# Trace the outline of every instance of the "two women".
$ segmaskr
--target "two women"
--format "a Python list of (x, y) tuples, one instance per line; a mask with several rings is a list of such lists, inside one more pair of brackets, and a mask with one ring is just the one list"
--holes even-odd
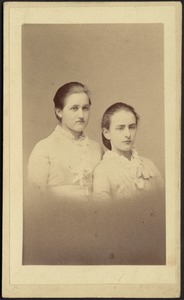
[(163, 184), (161, 176), (153, 163), (149, 160), (139, 156), (134, 146), (139, 118), (137, 114), (132, 107), (122, 102), (114, 104), (107, 109), (102, 118), (102, 139), (105, 146), (109, 149), (104, 155), (103, 159), (100, 164), (102, 156), (102, 150), (98, 143), (88, 138), (84, 131), (89, 121), (91, 101), (88, 90), (83, 84), (76, 82), (70, 82), (59, 88), (54, 98), (55, 109), (55, 113), (59, 123), (51, 135), (38, 143), (32, 151), (29, 161), (28, 169), (29, 183), (38, 190), (46, 191), (52, 195), (67, 199), (80, 198), (86, 197), (92, 194), (92, 184), (95, 197), (99, 199), (107, 199), (114, 198), (119, 199), (137, 197), (144, 195), (147, 196), (147, 192), (155, 192), (162, 188)]
[(144, 195), (147, 197), (149, 192), (152, 193), (161, 191), (163, 184), (161, 176), (159, 172), (151, 161), (145, 158), (139, 156), (134, 146), (139, 117), (135, 111), (131, 106), (121, 102), (111, 105), (105, 112), (102, 119), (102, 139), (104, 144), (108, 149), (104, 155), (100, 164), (102, 156), (102, 150), (98, 143), (88, 138), (84, 131), (89, 121), (91, 100), (87, 88), (79, 82), (72, 82), (66, 84), (58, 89), (54, 98), (55, 109), (55, 113), (59, 123), (51, 135), (38, 143), (35, 147), (29, 159), (28, 172), (29, 180), (34, 187), (39, 190), (45, 191), (51, 195), (68, 199), (87, 197), (92, 194), (92, 185), (95, 198), (100, 199), (121, 199), (139, 197)]
[[(28, 170), (29, 183), (32, 190), (36, 191), (36, 195), (44, 195), (42, 204), (33, 202), (29, 207), (24, 228), (30, 234), (25, 234), (24, 262), (28, 264), (152, 264), (165, 263), (164, 216), (164, 201), (160, 201), (163, 190), (163, 183), (159, 172), (151, 161), (139, 156), (134, 145), (139, 117), (132, 107), (124, 103), (116, 103), (109, 107), (103, 115), (102, 124), (102, 136), (104, 145), (109, 149), (102, 158), (102, 150), (98, 143), (88, 138), (84, 131), (89, 119), (91, 102), (87, 88), (79, 82), (70, 82), (59, 88), (54, 98), (55, 113), (59, 123), (51, 135), (38, 143), (33, 150), (29, 159)], [(79, 201), (89, 199), (95, 201)], [(31, 217), (30, 210), (34, 211)]]

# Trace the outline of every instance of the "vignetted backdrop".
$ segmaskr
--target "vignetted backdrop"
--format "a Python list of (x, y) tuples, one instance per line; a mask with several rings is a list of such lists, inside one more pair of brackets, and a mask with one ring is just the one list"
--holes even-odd
[[(23, 131), (23, 152), (24, 178), (26, 183), (26, 172), (29, 155), (37, 142), (50, 134), (54, 129), (57, 123), (54, 112), (53, 97), (60, 86), (71, 81), (78, 81), (88, 86), (91, 93), (92, 104), (90, 121), (86, 130), (89, 136), (101, 143), (101, 134), (100, 125), (102, 116), (107, 107), (116, 102), (122, 101), (132, 105), (140, 116), (136, 145), (140, 155), (150, 158), (156, 165), (164, 177), (165, 162), (164, 149), (164, 29), (162, 24), (110, 24), (42, 25), (30, 24), (22, 26), (22, 79)], [(47, 203), (39, 201), (30, 195), (24, 198), (24, 231), (23, 264), (160, 264), (165, 264), (165, 209), (163, 199), (147, 199), (141, 202), (130, 201), (121, 203), (99, 204), (94, 208), (92, 203), (65, 203), (61, 201), (55, 202), (51, 199)]]
[(103, 113), (107, 107), (116, 102), (122, 101), (134, 106), (141, 119), (136, 141), (138, 152), (143, 156), (150, 158), (156, 165), (164, 177), (164, 50), (164, 32), (162, 24), (109, 24), (39, 25), (23, 25), (22, 30), (22, 72), (23, 94), (23, 132), (24, 154), (24, 166), (26, 167), (28, 158), (34, 146), (38, 141), (51, 133), (57, 124), (54, 112), (53, 98), (57, 89), (62, 85), (71, 81), (78, 81), (87, 85), (91, 92), (92, 104), (90, 121), (86, 130), (90, 137), (101, 143), (100, 123)]

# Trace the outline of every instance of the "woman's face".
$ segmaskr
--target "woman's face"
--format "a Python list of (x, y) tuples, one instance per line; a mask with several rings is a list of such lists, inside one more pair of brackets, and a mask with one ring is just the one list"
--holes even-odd
[(111, 150), (121, 155), (128, 152), (131, 152), (135, 140), (137, 128), (136, 121), (134, 114), (128, 111), (121, 110), (119, 111), (114, 113), (111, 117), (111, 122), (109, 130), (108, 130), (104, 128), (103, 131), (105, 137), (110, 140), (111, 145), (112, 149)]
[(90, 108), (89, 99), (87, 95), (88, 94), (81, 92), (83, 93), (75, 93), (70, 95), (65, 98), (65, 104), (63, 109), (57, 109), (56, 112), (58, 116), (62, 119), (62, 126), (66, 129), (73, 133), (81, 133), (84, 129), (87, 126), (90, 114)]

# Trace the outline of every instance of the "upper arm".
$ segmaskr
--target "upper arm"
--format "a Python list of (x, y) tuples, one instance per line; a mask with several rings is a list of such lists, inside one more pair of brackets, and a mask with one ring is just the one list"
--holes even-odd
[(37, 187), (42, 188), (46, 187), (48, 180), (50, 165), (48, 152), (47, 147), (41, 140), (34, 148), (30, 156), (28, 164), (28, 179), (29, 185)]
[(93, 174), (93, 194), (95, 198), (102, 200), (106, 200), (111, 198), (111, 189), (108, 177), (106, 172), (100, 164), (99, 166), (97, 166)]

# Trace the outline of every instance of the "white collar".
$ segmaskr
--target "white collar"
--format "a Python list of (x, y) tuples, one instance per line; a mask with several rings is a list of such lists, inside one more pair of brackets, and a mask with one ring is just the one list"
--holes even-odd
[(79, 141), (83, 141), (88, 139), (88, 137), (83, 131), (81, 134), (78, 139), (74, 139), (76, 138), (71, 134), (73, 133), (71, 133), (62, 127), (62, 125), (57, 125), (55, 129), (55, 131), (62, 135), (63, 136), (69, 139), (77, 142)]
[(117, 159), (121, 161), (128, 162), (126, 163), (133, 161), (135, 159), (140, 159), (140, 158), (136, 149), (135, 150), (135, 146), (132, 150), (131, 158), (130, 160), (128, 159), (123, 155), (119, 155), (118, 153), (108, 150), (105, 153), (103, 158), (106, 159)]

